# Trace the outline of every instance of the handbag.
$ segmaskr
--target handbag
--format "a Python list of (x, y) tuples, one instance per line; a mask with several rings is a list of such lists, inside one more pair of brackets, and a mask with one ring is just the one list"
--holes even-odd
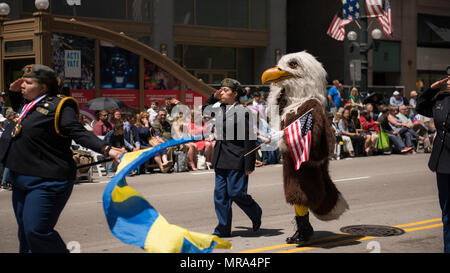
[(160, 144), (160, 142), (157, 138), (157, 137), (154, 136), (149, 139), (149, 144), (153, 147), (154, 147)]
[(383, 131), (380, 125), (379, 131), (377, 134), (378, 136), (377, 149), (383, 151), (389, 150), (390, 147), (388, 134), (384, 132)]
[(149, 144), (153, 147), (154, 147), (160, 144), (160, 142), (156, 136), (153, 127), (152, 127), (148, 130), (150, 130), (150, 135)]

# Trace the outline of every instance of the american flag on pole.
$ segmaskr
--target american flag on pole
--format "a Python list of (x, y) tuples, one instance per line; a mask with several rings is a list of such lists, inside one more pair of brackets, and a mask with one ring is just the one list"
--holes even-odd
[(293, 122), (288, 126), (284, 129), (290, 151), (295, 164), (295, 169), (299, 170), (302, 162), (309, 160), (311, 149), (311, 137), (313, 125), (313, 120), (311, 110), (306, 113)]
[(343, 19), (342, 16), (342, 11), (339, 11), (334, 17), (327, 31), (327, 35), (328, 35), (337, 40), (342, 41), (344, 40), (345, 36), (345, 30), (344, 26), (348, 24), (353, 20), (351, 19)]
[[(393, 29), (392, 25), (391, 10), (390, 4), (389, 0), (366, 0), (366, 4), (367, 14), (368, 17), (377, 17), (377, 19), (380, 23), (386, 36), (390, 39), (392, 38), (391, 36)], [(383, 4), (384, 1), (384, 6)]]

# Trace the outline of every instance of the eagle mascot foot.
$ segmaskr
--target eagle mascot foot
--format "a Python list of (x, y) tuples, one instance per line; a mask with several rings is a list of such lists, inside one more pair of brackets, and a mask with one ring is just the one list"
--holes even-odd
[(312, 236), (314, 232), (313, 228), (310, 223), (309, 220), (309, 213), (304, 216), (295, 216), (296, 226), (297, 224), (297, 230), (292, 237), (288, 237), (285, 241), (289, 244), (302, 244), (308, 241)]

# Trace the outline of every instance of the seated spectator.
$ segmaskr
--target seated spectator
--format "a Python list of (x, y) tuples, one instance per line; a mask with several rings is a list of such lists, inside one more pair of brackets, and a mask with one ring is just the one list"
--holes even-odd
[(396, 90), (396, 91), (393, 92), (393, 96), (391, 96), (389, 102), (390, 106), (400, 106), (404, 104), (405, 104), (403, 98), (400, 93), (400, 92)]
[[(160, 109), (158, 113), (157, 117), (153, 123), (151, 124), (155, 131), (158, 136), (160, 137), (162, 141), (166, 141), (172, 139), (172, 127), (168, 120), (167, 119), (167, 111), (163, 109)], [(186, 155), (188, 151), (187, 146), (181, 145), (177, 146), (168, 148), (167, 153), (168, 159), (169, 161), (173, 161), (173, 152), (176, 151), (183, 151)]]
[(349, 98), (348, 102), (351, 107), (355, 109), (361, 110), (363, 109), (363, 105), (361, 101), (361, 97), (360, 96), (357, 88), (353, 87), (350, 92)]
[(368, 111), (371, 117), (374, 121), (377, 121), (379, 113), (378, 108), (375, 112), (375, 109), (372, 103), (369, 103), (364, 106), (364, 110)]
[(127, 116), (123, 126), (124, 130), (124, 141), (126, 149), (130, 152), (132, 151), (136, 151), (140, 150), (140, 145), (141, 147), (138, 129), (136, 126), (136, 118), (134, 114), (129, 114)]
[[(141, 112), (137, 121), (136, 120), (136, 125), (141, 145), (141, 149), (145, 149), (153, 146), (150, 144), (151, 134), (151, 129), (152, 127), (149, 121), (149, 114), (146, 112)], [(165, 173), (169, 171), (173, 165), (172, 161), (168, 160), (167, 153), (167, 148), (161, 151), (153, 158), (160, 168), (161, 172)], [(164, 141), (159, 135), (157, 131), (155, 131), (155, 136), (159, 141), (159, 143), (163, 143)], [(141, 166), (141, 174), (145, 172), (145, 166)]]
[[(209, 170), (212, 166), (212, 160), (213, 158), (215, 141), (212, 140), (212, 134), (206, 139), (198, 141), (195, 142), (198, 151), (203, 151), (204, 153), (205, 158), (207, 167)], [(191, 110), (191, 136), (202, 135), (206, 132), (205, 123), (202, 119), (202, 126), (199, 127), (195, 125), (194, 120), (194, 110)]]
[(332, 129), (335, 134), (337, 141), (342, 140), (344, 152), (348, 153), (350, 157), (354, 157), (355, 156), (353, 147), (350, 136), (343, 135), (342, 131), (339, 127), (338, 124), (341, 118), (342, 114), (338, 111), (333, 118), (331, 125), (332, 125)]
[(119, 122), (123, 122), (122, 118), (122, 114), (121, 110), (117, 109), (113, 110), (112, 112), (110, 121), (113, 125)]
[(396, 153), (406, 153), (412, 150), (411, 146), (407, 148), (404, 143), (399, 133), (398, 132), (393, 130), (389, 122), (389, 109), (387, 106), (383, 105), (381, 106), (380, 107), (380, 115), (377, 120), (380, 124), (381, 129), (382, 128), (383, 132), (387, 134), (389, 138), (390, 143), (393, 148), (393, 152)]
[(364, 136), (361, 136), (359, 132), (356, 129), (355, 125), (352, 120), (350, 114), (350, 110), (349, 108), (345, 108), (343, 112), (342, 117), (339, 122), (338, 125), (339, 129), (342, 130), (342, 134), (347, 136), (350, 137), (353, 146), (355, 150), (356, 155), (359, 156), (363, 156), (364, 154), (364, 148), (365, 140)]
[(257, 143), (261, 145), (261, 156), (259, 161), (257, 153), (257, 160), (254, 165), (257, 167), (264, 165), (273, 164), (278, 164), (280, 161), (280, 155), (278, 147), (275, 142), (271, 143), (271, 134), (275, 133), (267, 122), (262, 116), (260, 109), (254, 108), (252, 110), (253, 118), (255, 122), (253, 122), (254, 127), (254, 131), (257, 137)]
[(430, 150), (431, 152), (433, 141), (433, 139), (435, 135), (436, 131), (434, 124), (433, 118), (429, 118), (418, 114), (414, 117), (414, 122), (413, 128), (417, 133), (417, 128), (414, 127), (417, 124), (423, 125), (427, 131), (427, 133), (429, 137), (430, 146)]
[(96, 113), (97, 119), (98, 120), (95, 124), (93, 129), (93, 133), (98, 136), (104, 136), (110, 131), (113, 129), (113, 124), (111, 124), (108, 120), (108, 112), (105, 110), (101, 110)]
[(398, 132), (403, 139), (405, 139), (405, 143), (407, 147), (415, 147), (415, 143), (419, 140), (419, 136), (412, 128), (412, 123), (406, 115), (408, 111), (408, 107), (402, 104), (402, 111), (405, 113), (401, 115), (404, 119), (405, 122), (402, 122), (402, 120), (399, 116), (399, 107), (395, 106), (390, 107), (390, 114), (388, 117), (389, 122), (393, 130)]
[(172, 110), (176, 105), (180, 103), (176, 98), (170, 96), (165, 99), (166, 119), (165, 117), (165, 119), (171, 123), (172, 122), (174, 118), (172, 115)]
[(151, 125), (154, 129), (159, 137), (164, 141), (166, 141), (172, 139), (171, 129), (171, 125), (167, 119), (167, 111), (163, 109), (160, 109), (157, 116), (155, 120)]
[[(175, 134), (175, 138), (180, 138), (190, 136), (190, 129), (187, 125), (187, 121), (183, 118), (183, 114), (181, 111), (178, 116), (175, 117), (173, 122), (172, 127), (174, 130)], [(197, 165), (197, 160), (198, 150), (196, 144), (193, 142), (189, 142), (185, 144), (183, 144), (186, 148), (187, 146), (188, 158), (188, 168), (194, 171), (198, 170)]]
[(371, 146), (368, 147), (371, 148), (376, 149), (378, 138), (379, 127), (378, 129), (379, 122), (374, 121), (367, 110), (363, 110), (361, 113), (360, 119), (360, 123), (363, 130), (363, 132), (367, 133), (370, 138), (370, 140)]
[(89, 120), (86, 115), (80, 115), (80, 122), (86, 129), (87, 130), (92, 132), (93, 131), (93, 127), (91, 126), (91, 122)]
[(360, 120), (359, 110), (356, 109), (352, 109), (350, 113), (350, 118), (354, 127), (359, 134), (363, 137), (364, 137), (364, 147), (365, 155), (370, 155), (375, 145), (373, 142), (371, 135), (365, 130), (362, 127)]
[[(110, 145), (110, 146), (121, 149), (124, 154), (126, 151), (124, 142), (123, 129), (123, 123), (121, 122), (116, 122), (114, 125), (114, 129), (108, 132), (105, 136), (104, 141)], [(111, 168), (107, 171), (114, 172), (117, 170), (118, 163), (112, 161)]]

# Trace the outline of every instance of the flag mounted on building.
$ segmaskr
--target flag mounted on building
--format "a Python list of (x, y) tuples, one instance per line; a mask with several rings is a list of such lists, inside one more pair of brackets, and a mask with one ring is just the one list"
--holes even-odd
[(172, 139), (154, 147), (143, 150), (127, 153), (122, 156), (117, 172), (105, 188), (103, 195), (103, 206), (107, 222), (113, 235), (125, 243), (139, 246), (147, 252), (158, 253), (207, 253), (212, 252), (214, 248), (230, 248), (232, 244), (214, 235), (194, 232), (170, 223), (140, 194), (126, 183), (125, 177), (132, 171), (156, 155), (160, 151), (169, 147), (179, 145), (197, 139), (194, 137), (188, 137), (180, 139)]
[(349, 24), (353, 19), (344, 19), (342, 16), (342, 11), (341, 9), (334, 17), (327, 31), (327, 35), (331, 36), (332, 38), (337, 40), (339, 41), (343, 41), (345, 37), (345, 25)]
[(376, 18), (381, 25), (386, 36), (390, 39), (392, 39), (393, 26), (392, 25), (391, 9), (389, 0), (365, 0), (365, 7), (360, 7), (358, 0), (342, 0), (342, 7), (338, 13), (334, 17), (327, 31), (327, 35), (339, 41), (343, 41), (345, 38), (345, 26), (353, 21), (361, 18), (361, 12), (360, 8), (366, 9), (367, 18)]
[(289, 125), (284, 130), (291, 153), (293, 159), (295, 164), (295, 169), (298, 171), (302, 163), (309, 160), (311, 149), (311, 142), (313, 123), (313, 118), (310, 110)]
[(377, 18), (377, 19), (381, 25), (386, 36), (390, 39), (392, 39), (392, 32), (393, 32), (391, 12), (391, 8), (389, 0), (366, 0), (366, 5), (367, 15), (369, 18), (373, 18), (373, 17)]

